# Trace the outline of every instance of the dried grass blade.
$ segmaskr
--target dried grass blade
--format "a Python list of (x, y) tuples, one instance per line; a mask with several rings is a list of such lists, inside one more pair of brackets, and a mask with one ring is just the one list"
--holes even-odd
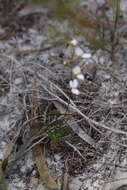
[[(38, 170), (40, 177), (41, 181), (45, 187), (46, 189), (47, 190), (56, 190), (58, 189), (57, 186), (56, 182), (55, 182), (50, 173), (46, 163), (45, 161), (44, 154), (42, 148), (43, 147), (39, 144), (38, 144), (34, 147), (33, 148), (33, 152), (35, 159)], [(38, 126), (37, 126), (38, 124), (33, 122), (31, 126), (31, 136), (33, 136), (37, 134), (38, 132)]]
[(82, 12), (75, 11), (77, 12), (72, 12), (69, 14), (73, 17), (71, 18), (75, 18), (74, 19), (77, 23), (82, 25), (87, 28), (96, 29), (97, 27), (97, 23), (96, 25), (95, 21), (91, 20), (88, 18), (83, 17), (81, 13)]

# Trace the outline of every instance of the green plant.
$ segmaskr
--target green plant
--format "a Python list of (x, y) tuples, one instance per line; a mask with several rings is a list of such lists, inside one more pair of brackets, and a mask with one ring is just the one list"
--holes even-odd
[[(85, 37), (85, 39), (90, 43), (88, 44), (96, 49), (101, 48), (102, 48), (107, 51), (111, 54), (111, 58), (114, 59), (114, 54), (117, 48), (116, 48), (119, 43), (119, 36), (117, 32), (117, 27), (119, 22), (120, 8), (120, 0), (108, 0), (104, 2), (104, 4), (97, 9), (96, 13), (91, 12), (90, 10), (84, 9), (81, 7), (79, 1), (75, 0), (31, 0), (36, 3), (40, 3), (42, 6), (47, 8), (51, 17), (57, 19), (58, 21), (62, 21), (67, 20), (70, 28), (78, 33)], [(108, 16), (106, 7), (108, 7), (112, 12), (112, 16)], [(69, 37), (71, 38), (72, 33)], [(63, 38), (63, 34), (62, 32), (62, 36)]]
[(66, 118), (63, 120), (58, 120), (57, 116), (54, 116), (55, 118), (52, 124), (51, 124), (47, 121), (44, 126), (44, 129), (48, 136), (48, 140), (49, 139), (51, 143), (59, 143), (61, 141), (62, 137), (64, 137), (65, 134), (68, 130), (66, 123)]
[(111, 25), (111, 56), (112, 60), (114, 59), (114, 55), (116, 48), (116, 47), (119, 43), (119, 36), (117, 32), (117, 26), (119, 22), (120, 10), (120, 1), (122, 0), (112, 0), (112, 1), (110, 0), (110, 2), (111, 2), (114, 13), (113, 25)]
[[(101, 41), (104, 42), (104, 50), (106, 50), (110, 53), (112, 61), (113, 59), (114, 61), (114, 55), (117, 49), (117, 47), (119, 44), (119, 38), (120, 38), (119, 34), (117, 30), (119, 23), (120, 9), (120, 4), (121, 0), (108, 0), (104, 7), (101, 8), (101, 13), (99, 19), (99, 30), (98, 35), (99, 33), (99, 38), (103, 40)], [(108, 14), (107, 16), (107, 7), (113, 13), (110, 13), (110, 17)]]
[(48, 136), (51, 142), (55, 143), (59, 143), (60, 142), (62, 137), (64, 136), (66, 131), (67, 131), (67, 128), (65, 126), (57, 125), (59, 126), (55, 126), (51, 129), (49, 129), (48, 134)]

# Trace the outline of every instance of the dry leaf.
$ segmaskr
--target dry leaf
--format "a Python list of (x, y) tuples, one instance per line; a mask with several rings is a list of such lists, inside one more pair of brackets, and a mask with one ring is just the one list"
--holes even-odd
[[(40, 177), (41, 181), (43, 184), (47, 189), (48, 190), (56, 190), (58, 189), (57, 186), (56, 182), (54, 180), (50, 174), (49, 170), (45, 161), (44, 155), (43, 153), (42, 146), (40, 145), (35, 145), (37, 146), (33, 147), (33, 152), (35, 159), (38, 170)], [(37, 134), (39, 129), (38, 124), (34, 122), (33, 122), (31, 126), (31, 136), (33, 136)]]

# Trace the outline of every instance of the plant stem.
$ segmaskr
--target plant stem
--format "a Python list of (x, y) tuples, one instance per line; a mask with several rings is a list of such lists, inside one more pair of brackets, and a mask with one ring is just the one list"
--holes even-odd
[(116, 0), (115, 13), (115, 18), (112, 32), (111, 33), (111, 40), (112, 44), (111, 49), (111, 59), (114, 60), (114, 58), (115, 48), (118, 43), (119, 40), (117, 34), (117, 26), (119, 18), (120, 8), (120, 0)]

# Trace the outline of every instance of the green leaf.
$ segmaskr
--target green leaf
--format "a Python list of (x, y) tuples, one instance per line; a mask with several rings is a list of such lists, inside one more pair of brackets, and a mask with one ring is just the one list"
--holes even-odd
[(110, 45), (112, 43), (107, 41), (106, 41), (102, 39), (97, 39), (94, 34), (93, 36), (87, 34), (86, 36), (85, 36), (87, 40), (90, 44), (91, 45), (98, 49), (99, 48), (101, 48), (107, 45)]

